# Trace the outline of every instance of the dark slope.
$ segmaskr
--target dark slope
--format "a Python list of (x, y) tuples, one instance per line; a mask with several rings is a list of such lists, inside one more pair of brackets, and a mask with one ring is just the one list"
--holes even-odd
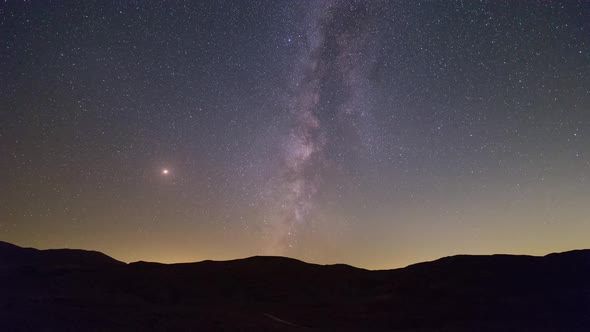
[(513, 330), (554, 331), (585, 331), (590, 327), (590, 249), (538, 257), (509, 255), (471, 256), (464, 255), (444, 258), (431, 262), (415, 264), (403, 269), (382, 272), (388, 275), (389, 282), (381, 292), (385, 298), (383, 304), (396, 309), (389, 312), (382, 311), (398, 325), (429, 328), (440, 326), (479, 330), (482, 325), (499, 331), (509, 329)]
[(501, 255), (485, 256), (455, 256), (394, 270), (369, 271), (344, 265), (321, 266), (283, 257), (253, 257), (239, 260), (220, 262), (209, 261), (169, 265), (143, 262), (123, 264), (99, 253), (75, 250), (39, 251), (0, 243), (0, 331), (46, 330), (51, 331), (170, 331), (303, 331), (577, 331), (590, 331), (590, 250), (575, 251), (541, 257)]
[(0, 269), (19, 267), (50, 268), (76, 267), (97, 268), (124, 264), (100, 252), (75, 249), (61, 249), (39, 250), (32, 248), (24, 248), (5, 242), (0, 241)]

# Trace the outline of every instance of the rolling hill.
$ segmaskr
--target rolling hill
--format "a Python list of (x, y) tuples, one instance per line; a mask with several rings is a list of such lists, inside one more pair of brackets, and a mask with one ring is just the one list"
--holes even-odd
[(54, 250), (37, 250), (0, 241), (0, 330), (7, 331), (590, 331), (590, 249), (553, 254), (542, 257), (507, 255), (476, 256), (464, 255), (448, 257), (393, 270), (370, 271), (345, 265), (315, 265), (289, 258), (259, 256), (229, 261), (206, 261), (194, 263), (168, 264), (140, 262), (125, 264), (98, 252), (66, 249)]

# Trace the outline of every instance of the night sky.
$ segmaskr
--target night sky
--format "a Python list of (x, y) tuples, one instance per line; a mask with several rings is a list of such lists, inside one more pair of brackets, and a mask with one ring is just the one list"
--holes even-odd
[(144, 260), (166, 262), (230, 259), (256, 255), (283, 255), (319, 263), (344, 263), (367, 268), (391, 268), (454, 254), (540, 254), (590, 247), (590, 4), (586, 0), (572, 1), (197, 1), (175, 2), (145, 1), (9, 1), (0, 3), (0, 240), (40, 248), (78, 248), (98, 250), (124, 261)]

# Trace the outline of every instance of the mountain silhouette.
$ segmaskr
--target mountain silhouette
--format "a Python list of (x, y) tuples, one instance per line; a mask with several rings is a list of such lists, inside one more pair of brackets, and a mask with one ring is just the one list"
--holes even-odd
[(32, 248), (22, 248), (9, 243), (0, 241), (0, 268), (15, 267), (53, 268), (76, 267), (98, 267), (125, 264), (99, 252), (74, 249), (59, 249), (39, 250)]
[(325, 265), (309, 264), (292, 258), (259, 256), (229, 261), (204, 261), (195, 263), (167, 264), (140, 262), (125, 264), (98, 252), (71, 249), (41, 250), (20, 247), (0, 241), (0, 330), (5, 331), (590, 331), (590, 249), (551, 254), (543, 257), (508, 255), (475, 256), (459, 255), (391, 270), (370, 271), (345, 265)]

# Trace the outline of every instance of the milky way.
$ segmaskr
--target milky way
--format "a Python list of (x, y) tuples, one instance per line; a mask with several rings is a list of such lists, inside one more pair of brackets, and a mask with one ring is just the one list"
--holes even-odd
[[(307, 13), (304, 24), (306, 41), (300, 55), (293, 65), (292, 86), (293, 94), (288, 103), (290, 127), (282, 142), (282, 159), (279, 180), (272, 185), (277, 186), (275, 207), (279, 211), (271, 219), (272, 246), (276, 249), (296, 247), (298, 231), (305, 227), (312, 227), (319, 217), (318, 212), (319, 207), (315, 199), (322, 186), (323, 173), (333, 171), (338, 168), (327, 152), (331, 148), (337, 148), (343, 144), (355, 145), (368, 138), (367, 147), (370, 151), (372, 133), (367, 131), (366, 125), (370, 110), (366, 99), (370, 96), (371, 85), (367, 76), (370, 71), (375, 52), (370, 46), (376, 44), (377, 36), (371, 33), (371, 12), (379, 8), (374, 4), (356, 1), (327, 1), (315, 4)], [(353, 133), (343, 140), (342, 131)]]

